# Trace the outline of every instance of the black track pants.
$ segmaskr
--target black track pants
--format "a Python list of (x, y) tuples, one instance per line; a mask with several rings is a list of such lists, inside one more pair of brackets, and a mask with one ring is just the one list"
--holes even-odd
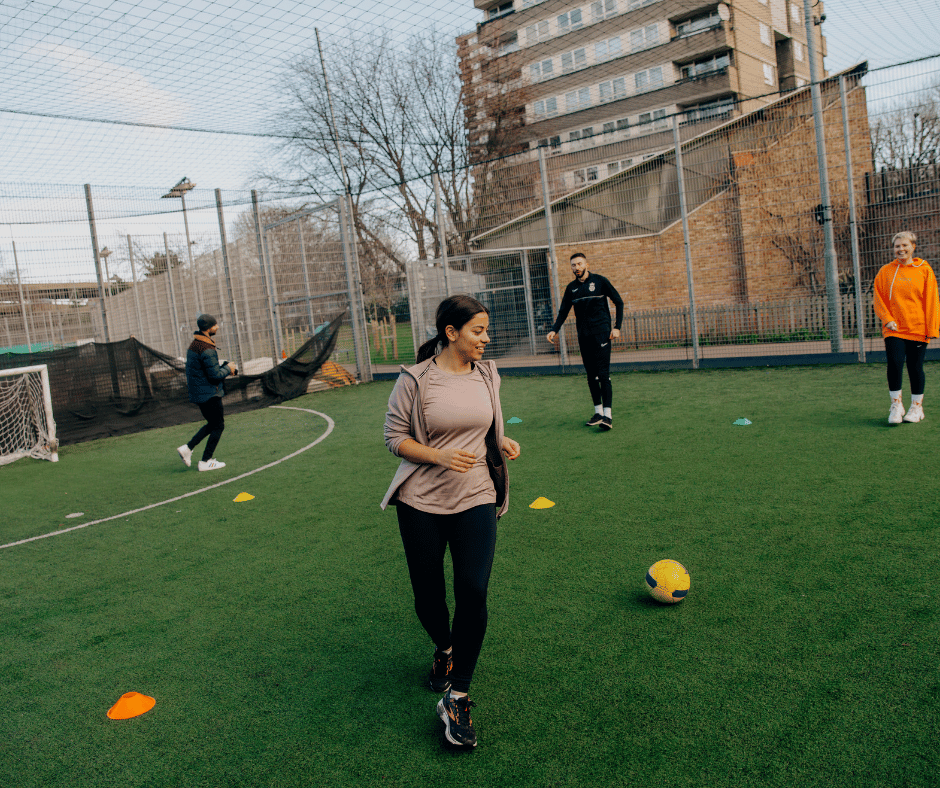
[(588, 383), (594, 406), (602, 405), (606, 408), (612, 407), (612, 388), (609, 373), (611, 353), (611, 341), (608, 335), (579, 334), (578, 338), (583, 364), (587, 373)]
[(224, 411), (221, 397), (212, 397), (204, 403), (198, 403), (201, 412), (207, 423), (193, 437), (187, 444), (192, 451), (207, 435), (209, 439), (204, 450), (202, 460), (207, 461), (213, 457), (216, 448), (224, 429)]
[(904, 339), (897, 337), (890, 336), (884, 338), (887, 358), (887, 374), (889, 390), (894, 391), (901, 390), (903, 386), (903, 369), (906, 361), (912, 395), (920, 395), (924, 393), (925, 385), (924, 360), (927, 347), (927, 343)]
[[(419, 620), (437, 647), (443, 649), (453, 646), (452, 689), (461, 692), (468, 692), (484, 638), (488, 621), (487, 593), (494, 555), (497, 529), (496, 510), (494, 504), (483, 504), (459, 513), (442, 515), (423, 512), (398, 502), (397, 514)], [(449, 544), (454, 571), (454, 591), (455, 609), (452, 628), (446, 598), (444, 568), (444, 552)]]

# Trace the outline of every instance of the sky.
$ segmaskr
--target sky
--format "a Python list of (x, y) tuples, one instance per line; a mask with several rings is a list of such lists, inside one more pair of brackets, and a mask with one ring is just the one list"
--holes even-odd
[[(185, 176), (198, 185), (188, 203), (194, 234), (218, 233), (214, 189), (219, 188), (229, 205), (226, 220), (243, 210), (248, 194), (272, 160), (278, 112), (278, 84), (290, 59), (315, 50), (318, 30), (325, 47), (344, 46), (355, 36), (381, 30), (394, 41), (404, 41), (418, 27), (453, 35), (471, 31), (483, 17), (469, 0), (435, 0), (422, 4), (400, 0), (4, 0), (0, 5), (0, 230), (0, 270), (9, 267), (14, 238), (24, 266), (61, 266), (64, 237), (82, 258), (88, 243), (87, 210), (81, 184), (92, 183), (95, 209), (103, 234), (141, 233), (162, 244), (161, 232), (182, 233), (182, 215), (151, 216), (156, 210), (179, 212), (179, 201), (160, 201), (160, 195)], [(940, 5), (934, 0), (829, 0), (825, 6), (828, 55), (824, 65), (831, 74), (866, 59), (872, 69), (940, 53)], [(938, 61), (871, 74), (871, 97), (887, 101), (937, 77)]]

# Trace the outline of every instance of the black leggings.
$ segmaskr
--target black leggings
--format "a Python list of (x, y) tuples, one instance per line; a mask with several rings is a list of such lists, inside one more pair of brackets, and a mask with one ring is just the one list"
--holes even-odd
[(889, 390), (894, 391), (901, 390), (903, 385), (903, 370), (906, 360), (912, 395), (923, 395), (925, 387), (924, 360), (928, 343), (904, 339), (897, 337), (890, 336), (884, 338), (887, 358), (887, 375)]
[[(484, 638), (488, 621), (487, 593), (494, 555), (497, 529), (496, 510), (494, 504), (483, 504), (455, 514), (430, 514), (398, 502), (397, 514), (419, 620), (439, 650), (453, 646), (452, 688), (459, 692), (468, 692)], [(455, 609), (452, 629), (446, 598), (443, 558), (449, 543), (454, 571), (454, 589)]]
[(602, 405), (606, 408), (612, 407), (612, 388), (609, 373), (611, 353), (611, 341), (608, 335), (579, 334), (578, 338), (583, 364), (587, 373), (588, 383), (594, 406)]
[(205, 402), (197, 404), (207, 423), (193, 437), (187, 444), (191, 450), (195, 449), (204, 438), (208, 435), (208, 440), (203, 453), (202, 460), (207, 461), (213, 457), (216, 448), (224, 429), (224, 411), (221, 397), (212, 397)]

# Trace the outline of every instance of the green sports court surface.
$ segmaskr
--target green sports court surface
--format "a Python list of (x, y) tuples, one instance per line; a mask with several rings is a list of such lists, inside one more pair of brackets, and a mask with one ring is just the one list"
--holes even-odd
[[(397, 464), (381, 442), (389, 382), (312, 394), (278, 407), (230, 417), (217, 456), (229, 466), (203, 475), (184, 467), (174, 451), (196, 428), (188, 425), (62, 448), (58, 464), (24, 459), (0, 469), (0, 545), (0, 580), (0, 785), (5, 786), (520, 786), (935, 786), (940, 765), (940, 609), (938, 540), (940, 427), (940, 364), (927, 364), (926, 421), (889, 428), (883, 365), (615, 374), (614, 430), (604, 435), (581, 425), (591, 412), (584, 376), (503, 378), (502, 399), (508, 434), (522, 443), (522, 457), (511, 465), (511, 510), (502, 520), (490, 594), (490, 625), (471, 693), (480, 746), (471, 754), (444, 749), (433, 694), (424, 686), (432, 650), (415, 616), (394, 513), (377, 507)], [(661, 557), (679, 560), (692, 572), (690, 596), (677, 606), (660, 606), (645, 594), (644, 571)], [(130, 690), (156, 698), (155, 708), (135, 719), (114, 722), (105, 712)], [(556, 502), (551, 509), (528, 508), (540, 495)], [(94, 524), (47, 538), (23, 541), (86, 523)], [(234, 504), (241, 491), (255, 499)]]

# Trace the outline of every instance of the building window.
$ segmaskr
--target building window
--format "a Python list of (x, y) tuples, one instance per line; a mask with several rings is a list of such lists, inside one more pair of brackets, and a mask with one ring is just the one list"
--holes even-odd
[(579, 9), (574, 9), (558, 16), (557, 20), (559, 35), (581, 28), (583, 26), (582, 11)]
[(526, 27), (526, 45), (532, 45), (547, 40), (550, 36), (550, 23), (546, 20)]
[(721, 20), (717, 10), (709, 13), (692, 18), (676, 24), (676, 33), (677, 37), (683, 37), (693, 35), (697, 33), (717, 27), (721, 24)]
[(801, 15), (800, 8), (795, 4), (790, 3), (790, 11), (791, 21), (794, 27), (799, 28), (801, 24)]
[(804, 58), (804, 54), (803, 47), (802, 43), (798, 41), (794, 41), (794, 55), (795, 59), (799, 62), (803, 62)]
[(764, 82), (772, 87), (775, 83), (774, 78), (774, 70), (773, 66), (765, 63), (763, 67)]
[(628, 6), (628, 10), (632, 11), (652, 4), (660, 0), (628, 0), (629, 4)]
[(578, 49), (561, 55), (561, 61), (562, 73), (568, 73), (574, 70), (584, 67), (586, 64), (586, 48), (580, 48)]
[(514, 31), (503, 35), (498, 39), (498, 54), (501, 56), (518, 50), (518, 34)]
[(626, 78), (622, 77), (600, 83), (598, 87), (599, 91), (599, 101), (603, 103), (624, 98), (627, 96), (626, 83)]
[(772, 46), (772, 43), (769, 26), (762, 22), (759, 22), (759, 31), (760, 39), (762, 43), (768, 46)]
[(566, 112), (573, 112), (590, 106), (590, 88), (585, 87), (580, 89), (566, 93), (565, 100)]
[(700, 121), (729, 115), (733, 112), (734, 106), (734, 99), (730, 97), (714, 101), (700, 104), (686, 109), (685, 114), (685, 122), (691, 122)]
[(535, 6), (546, 1), (544, 0), (522, 0), (522, 7), (523, 9)]
[(598, 0), (597, 2), (593, 2), (591, 6), (592, 18), (592, 22), (597, 22), (614, 15), (617, 13), (617, 0)]
[(530, 64), (530, 76), (533, 81), (539, 81), (543, 79), (547, 79), (553, 77), (553, 62), (550, 58), (535, 64)]
[(653, 24), (630, 32), (630, 41), (631, 51), (637, 51), (657, 45), (659, 42), (659, 25), (655, 23)]
[(605, 122), (603, 125), (603, 134), (609, 134), (614, 133), (615, 129), (615, 122)]
[(618, 35), (605, 41), (602, 41), (595, 44), (595, 62), (601, 62), (621, 55), (621, 39)]
[(618, 131), (625, 131), (629, 129), (629, 124), (628, 119), (624, 118), (617, 121), (616, 123), (616, 127)]
[(619, 162), (613, 162), (607, 164), (607, 175), (608, 177), (615, 174), (619, 171)]
[(638, 72), (634, 75), (635, 87), (637, 92), (652, 90), (662, 86), (663, 84), (663, 78), (662, 67), (655, 67), (644, 71)]
[(599, 172), (598, 167), (594, 166), (574, 171), (574, 179), (576, 187), (578, 186), (582, 186), (589, 182), (594, 182), (598, 180), (599, 176)]
[(681, 78), (686, 79), (692, 78), (727, 68), (730, 64), (730, 53), (727, 52), (722, 54), (699, 60), (687, 65), (681, 66), (680, 70)]
[(552, 117), (558, 114), (558, 106), (557, 97), (553, 97), (534, 102), (534, 106), (533, 110), (536, 117)]
[[(655, 130), (665, 128), (669, 125), (666, 120), (666, 109), (659, 109), (654, 111), (643, 113), (638, 116), (638, 125), (643, 126), (647, 126), (652, 125)], [(648, 128), (643, 131), (649, 132), (651, 129)]]
[(512, 12), (513, 10), (513, 2), (510, 1), (493, 7), (488, 10), (488, 19), (494, 19)]

